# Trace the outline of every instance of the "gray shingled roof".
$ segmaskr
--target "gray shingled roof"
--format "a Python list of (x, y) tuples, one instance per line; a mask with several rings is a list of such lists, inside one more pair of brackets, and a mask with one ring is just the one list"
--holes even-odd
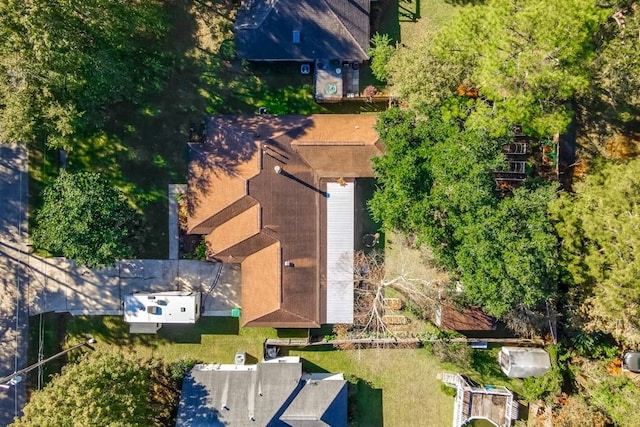
[(269, 362), (256, 365), (235, 367), (231, 365), (196, 365), (184, 380), (176, 425), (178, 427), (195, 426), (295, 426), (330, 425), (335, 427), (346, 426), (347, 410), (347, 389), (345, 380), (306, 381), (302, 379), (302, 363), (285, 363)]
[[(369, 46), (370, 32), (370, 0), (250, 0), (245, 2), (246, 6), (238, 11), (235, 26), (235, 37), (237, 56), (242, 59), (255, 60), (312, 61), (316, 59), (338, 59), (348, 61), (363, 61), (368, 59), (367, 51)], [(300, 31), (300, 43), (293, 43), (293, 31)]]

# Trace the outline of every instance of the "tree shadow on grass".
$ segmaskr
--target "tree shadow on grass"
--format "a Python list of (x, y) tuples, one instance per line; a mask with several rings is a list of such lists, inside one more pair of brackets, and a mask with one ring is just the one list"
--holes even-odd
[(96, 339), (98, 344), (115, 345), (119, 347), (126, 347), (143, 346), (151, 348), (155, 348), (162, 344), (161, 340), (155, 335), (151, 334), (131, 334), (129, 331), (129, 324), (124, 321), (122, 317), (118, 316), (73, 316), (68, 319), (66, 327), (67, 336), (66, 341), (72, 344), (86, 339), (86, 335), (90, 334)]
[(202, 339), (202, 335), (239, 335), (239, 322), (237, 318), (229, 317), (203, 317), (198, 320), (196, 324), (164, 324), (162, 328), (158, 331), (158, 335), (169, 342), (178, 343), (201, 343)]
[(383, 408), (382, 389), (374, 388), (372, 384), (360, 378), (348, 378), (348, 399), (349, 403), (348, 410), (348, 416), (349, 424), (355, 426), (380, 427), (384, 425)]
[(485, 383), (489, 383), (497, 379), (504, 381), (508, 381), (510, 379), (501, 371), (495, 351), (485, 350), (476, 350), (472, 352), (472, 362), (471, 367), (479, 376), (478, 380)]

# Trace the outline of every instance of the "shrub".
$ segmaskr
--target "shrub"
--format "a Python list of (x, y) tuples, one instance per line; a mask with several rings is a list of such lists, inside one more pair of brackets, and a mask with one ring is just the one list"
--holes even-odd
[(382, 82), (386, 82), (389, 76), (389, 72), (387, 66), (395, 50), (391, 43), (393, 43), (389, 35), (376, 33), (371, 40), (371, 46), (368, 52), (371, 58), (371, 70), (376, 79)]
[(589, 333), (585, 332), (582, 332), (571, 338), (573, 346), (578, 354), (583, 357), (595, 359), (602, 358), (610, 359), (616, 356), (618, 352), (618, 348), (613, 343), (613, 339), (599, 332)]
[(207, 249), (206, 244), (204, 237), (203, 237), (198, 245), (194, 250), (193, 255), (193, 259), (204, 261), (206, 260)]
[(437, 341), (432, 344), (432, 350), (435, 356), (437, 356), (442, 362), (451, 363), (462, 368), (468, 368), (472, 363), (472, 349), (465, 343), (453, 343), (445, 341)]
[(540, 399), (545, 400), (553, 397), (560, 393), (563, 381), (562, 371), (556, 366), (554, 366), (544, 375), (540, 377), (531, 377), (524, 380), (522, 391), (522, 396), (529, 402), (535, 401)]
[(168, 368), (170, 377), (176, 381), (181, 382), (184, 377), (193, 367), (197, 362), (195, 359), (188, 358), (190, 359), (181, 359), (177, 361), (170, 363)]
[(445, 395), (454, 397), (456, 394), (456, 389), (455, 389), (452, 387), (450, 387), (443, 383), (441, 383), (440, 386), (441, 391), (445, 394)]

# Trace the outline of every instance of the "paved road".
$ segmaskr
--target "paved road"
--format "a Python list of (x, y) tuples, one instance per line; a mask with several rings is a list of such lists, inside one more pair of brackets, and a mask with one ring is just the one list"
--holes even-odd
[[(26, 252), (27, 220), (27, 154), (26, 147), (19, 145), (0, 145), (0, 376), (5, 376), (27, 365), (28, 309), (25, 296), (28, 283), (26, 263), (28, 256)], [(8, 389), (0, 389), (0, 426), (4, 426), (11, 422), (15, 416), (20, 414), (26, 398), (24, 383)]]

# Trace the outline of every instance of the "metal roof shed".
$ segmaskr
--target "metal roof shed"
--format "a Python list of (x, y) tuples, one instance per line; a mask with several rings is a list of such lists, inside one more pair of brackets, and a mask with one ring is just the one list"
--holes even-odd
[(509, 377), (524, 378), (534, 376), (543, 376), (551, 367), (550, 355), (545, 350), (537, 348), (517, 347), (502, 347), (499, 356), (499, 363), (503, 372)]

